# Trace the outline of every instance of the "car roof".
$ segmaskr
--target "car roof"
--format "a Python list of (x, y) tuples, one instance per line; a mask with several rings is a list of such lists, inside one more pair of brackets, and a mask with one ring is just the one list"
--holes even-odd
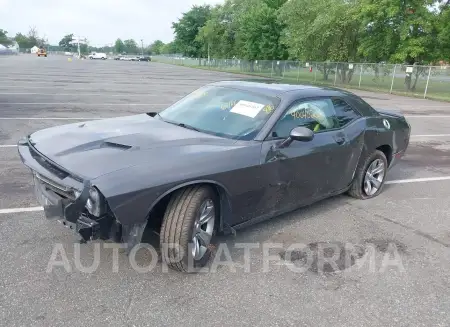
[(340, 95), (353, 95), (352, 93), (339, 89), (330, 87), (299, 84), (289, 84), (274, 80), (233, 80), (229, 81), (221, 81), (208, 84), (208, 85), (215, 86), (228, 87), (247, 91), (275, 97), (283, 97), (283, 95), (287, 93), (291, 96), (296, 96), (305, 97), (327, 95), (333, 96)]

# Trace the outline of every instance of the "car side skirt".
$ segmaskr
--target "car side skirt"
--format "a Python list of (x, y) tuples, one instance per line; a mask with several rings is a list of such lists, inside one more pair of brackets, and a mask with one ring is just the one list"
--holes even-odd
[(237, 230), (245, 228), (264, 221), (269, 220), (275, 217), (292, 212), (302, 208), (321, 201), (322, 200), (336, 196), (346, 192), (350, 186), (348, 186), (341, 190), (335, 192), (331, 194), (313, 199), (301, 205), (290, 208), (284, 209), (279, 211), (273, 212), (259, 216), (238, 224), (232, 226), (224, 231), (223, 234), (229, 234), (233, 232), (233, 230)]

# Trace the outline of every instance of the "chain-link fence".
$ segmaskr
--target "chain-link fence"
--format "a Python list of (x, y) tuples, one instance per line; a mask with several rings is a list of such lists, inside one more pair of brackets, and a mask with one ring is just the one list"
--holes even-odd
[(210, 60), (202, 58), (197, 59), (172, 56), (153, 56), (153, 61), (186, 66), (200, 68), (268, 77), (285, 81), (289, 83), (323, 84), (345, 88), (387, 92), (395, 94), (419, 96), (425, 98), (444, 100), (450, 100), (450, 66), (428, 66), (393, 64), (326, 62), (279, 61), (265, 60), (215, 59)]

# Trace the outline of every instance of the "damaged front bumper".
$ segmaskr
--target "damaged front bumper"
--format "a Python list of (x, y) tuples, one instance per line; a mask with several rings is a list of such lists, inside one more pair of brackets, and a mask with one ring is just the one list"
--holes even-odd
[(73, 230), (81, 236), (83, 241), (88, 241), (98, 239), (110, 239), (114, 241), (120, 241), (120, 225), (109, 211), (105, 214), (99, 217), (94, 217), (87, 211), (86, 206), (91, 186), (89, 181), (78, 176), (72, 174), (48, 159), (38, 152), (26, 139), (19, 141), (18, 148), (19, 155), (22, 161), (31, 171), (33, 175), (34, 191), (38, 201), (43, 207), (46, 218), (52, 220), (56, 220), (60, 222), (66, 227)]

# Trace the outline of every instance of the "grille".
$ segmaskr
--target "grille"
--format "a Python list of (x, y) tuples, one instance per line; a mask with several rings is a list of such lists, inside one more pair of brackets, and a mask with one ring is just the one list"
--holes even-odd
[(38, 182), (40, 182), (45, 188), (50, 190), (57, 194), (66, 199), (75, 200), (76, 198), (74, 191), (70, 188), (66, 186), (60, 184), (43, 176), (36, 172), (34, 172), (34, 174)]
[(47, 160), (37, 152), (34, 148), (30, 146), (29, 148), (31, 155), (39, 164), (50, 172), (55, 175), (61, 179), (63, 179), (69, 176), (69, 174)]

